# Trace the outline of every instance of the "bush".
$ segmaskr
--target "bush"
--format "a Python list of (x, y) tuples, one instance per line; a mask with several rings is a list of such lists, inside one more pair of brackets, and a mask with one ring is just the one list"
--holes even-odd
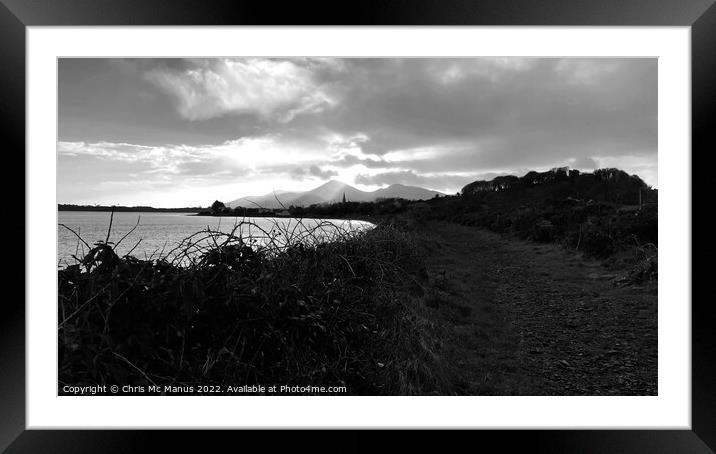
[[(140, 260), (131, 256), (117, 257), (111, 244), (100, 242), (77, 263), (59, 271), (59, 382), (76, 385), (128, 384), (133, 385), (304, 385), (347, 386), (349, 394), (407, 394), (450, 393), (449, 371), (440, 358), (439, 327), (425, 316), (421, 286), (413, 277), (419, 275), (422, 265), (410, 234), (392, 228), (380, 226), (370, 231), (352, 234), (343, 232), (328, 242), (314, 232), (307, 237), (286, 239), (290, 232), (275, 232), (268, 242), (208, 230), (186, 240), (175, 254), (155, 260)], [(209, 238), (210, 247), (198, 240)]]

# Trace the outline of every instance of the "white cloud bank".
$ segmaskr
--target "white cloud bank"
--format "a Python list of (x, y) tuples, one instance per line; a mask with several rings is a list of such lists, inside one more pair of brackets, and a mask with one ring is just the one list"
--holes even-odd
[(315, 79), (313, 71), (295, 61), (264, 59), (217, 59), (215, 60), (204, 60), (190, 67), (180, 68), (158, 67), (148, 71), (145, 77), (174, 99), (179, 113), (183, 117), (190, 120), (205, 120), (229, 114), (251, 113), (285, 122), (292, 120), (296, 115), (321, 112), (334, 106), (337, 102), (335, 96)]

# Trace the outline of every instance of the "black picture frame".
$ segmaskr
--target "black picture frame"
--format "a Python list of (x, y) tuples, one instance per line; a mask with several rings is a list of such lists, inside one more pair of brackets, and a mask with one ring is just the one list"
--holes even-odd
[[(313, 1), (278, 5), (273, 2), (165, 0), (0, 0), (0, 121), (3, 126), (6, 157), (17, 159), (12, 164), (14, 169), (24, 168), (25, 132), (25, 35), (28, 26), (155, 25), (460, 25), (690, 26), (692, 42), (692, 176), (705, 170), (693, 164), (713, 148), (711, 138), (716, 130), (716, 7), (713, 0), (555, 0), (545, 1), (525, 0), (481, 1), (459, 0), (402, 0), (364, 1), (352, 3)], [(497, 442), (503, 450), (523, 446), (535, 452), (716, 452), (716, 340), (711, 326), (714, 321), (711, 298), (692, 298), (692, 430), (619, 430), (467, 431), (456, 434), (471, 446), (482, 446)], [(155, 431), (25, 431), (25, 300), (7, 291), (0, 318), (0, 450), (13, 453), (38, 452), (140, 452), (151, 448), (152, 442), (161, 442), (168, 452), (171, 444), (181, 447), (179, 451), (206, 449), (206, 437), (217, 447), (224, 443), (273, 443), (281, 438), (262, 433)], [(329, 447), (357, 450), (374, 447), (369, 433), (334, 431), (318, 445), (315, 432), (292, 433), (282, 438), (292, 446)], [(445, 448), (444, 441), (436, 441), (427, 433), (414, 431), (400, 438), (402, 447)], [(692, 190), (694, 206), (706, 200), (704, 192)], [(32, 273), (15, 259), (12, 265), (16, 273)], [(707, 255), (713, 247), (708, 243), (698, 248), (701, 254)]]

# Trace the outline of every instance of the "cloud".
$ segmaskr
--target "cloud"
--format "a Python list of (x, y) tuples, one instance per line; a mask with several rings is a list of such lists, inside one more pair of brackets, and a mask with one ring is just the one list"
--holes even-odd
[(331, 170), (324, 170), (316, 165), (312, 165), (309, 169), (309, 174), (315, 177), (322, 179), (327, 179), (338, 175), (338, 172)]
[(293, 168), (289, 173), (291, 177), (295, 179), (302, 180), (308, 178), (315, 178), (323, 180), (329, 179), (338, 175), (338, 171), (327, 169), (323, 169), (317, 165), (312, 165), (307, 168), (299, 167)]
[(528, 58), (500, 57), (486, 57), (477, 59), (454, 59), (448, 65), (442, 64), (441, 60), (435, 60), (436, 63), (431, 71), (439, 82), (446, 85), (456, 84), (476, 77), (485, 79), (491, 82), (496, 82), (514, 72), (522, 72), (530, 69), (532, 65), (536, 60)]
[[(214, 200), (231, 200), (249, 194), (260, 194), (282, 189), (307, 190), (315, 183), (315, 179), (337, 174), (314, 163), (317, 156), (310, 150), (302, 148), (300, 144), (272, 136), (242, 137), (213, 145), (173, 145), (151, 146), (125, 143), (60, 141), (57, 145), (58, 159), (58, 200), (69, 203), (98, 203), (170, 206), (204, 206)], [(293, 168), (296, 174), (309, 176), (308, 182), (287, 185), (286, 176)]]
[(357, 165), (359, 165), (371, 168), (385, 168), (390, 167), (390, 164), (382, 158), (367, 158), (359, 156), (351, 155), (345, 155), (337, 159), (330, 161), (330, 164), (335, 166), (342, 167), (351, 167)]
[(583, 59), (560, 59), (555, 66), (555, 72), (565, 77), (568, 83), (574, 84), (591, 85), (598, 83), (600, 80), (619, 69), (619, 62), (615, 60)]
[(135, 173), (148, 174), (179, 175), (192, 178), (207, 177), (231, 177), (245, 175), (252, 173), (282, 173), (302, 162), (313, 163), (320, 155), (311, 150), (305, 149), (300, 144), (272, 136), (256, 136), (230, 140), (219, 144), (195, 145), (173, 145), (151, 146), (123, 143), (101, 142), (58, 142), (57, 151), (60, 159), (91, 157), (96, 162), (106, 162), (107, 167), (121, 161), (131, 166)]
[(581, 170), (586, 171), (591, 171), (600, 167), (593, 158), (589, 157), (581, 157), (579, 158), (575, 158), (571, 163), (571, 167)]
[(291, 177), (297, 179), (302, 179), (306, 176), (306, 172), (307, 173), (305, 169), (301, 167), (296, 167), (289, 172)]
[(203, 160), (196, 160), (177, 163), (175, 167), (174, 172), (178, 174), (194, 178), (201, 177), (230, 178), (248, 175), (250, 173), (250, 169), (235, 166), (228, 160), (220, 157), (218, 158), (211, 158)]
[(92, 143), (59, 141), (57, 145), (57, 151), (59, 155), (70, 156), (90, 155), (118, 161), (135, 162), (142, 159), (147, 159), (149, 155), (155, 148), (150, 146), (146, 146), (123, 143), (99, 142)]
[[(609, 138), (616, 147), (638, 143), (655, 151), (656, 133), (656, 61), (647, 59), (580, 59), (580, 64), (564, 65), (560, 59), (529, 59), (512, 69), (463, 59), (417, 59), (399, 64), (395, 62), (361, 62), (361, 69), (352, 72), (357, 79), (370, 78), (373, 85), (369, 88), (355, 82), (347, 83), (355, 88), (345, 100), (352, 108), (345, 116), (328, 119), (330, 126), (339, 131), (349, 126), (365, 132), (371, 139), (362, 146), (363, 152), (381, 155), (395, 150), (429, 146), (438, 146), (458, 142), (468, 143), (493, 138), (507, 144), (503, 148), (516, 154), (530, 154), (530, 148), (561, 150), (544, 157), (568, 159), (596, 140), (606, 142)], [(461, 81), (447, 86), (436, 82), (434, 73), (440, 68), (463, 68)], [(585, 67), (602, 67), (610, 67), (600, 72), (593, 70), (593, 82), (587, 85), (569, 83), (577, 74), (586, 73)], [(500, 76), (490, 79), (473, 69), (477, 66), (489, 67)], [(504, 151), (494, 148), (494, 152), (500, 154)]]
[(453, 192), (454, 187), (460, 188), (466, 184), (475, 180), (475, 175), (453, 174), (419, 174), (411, 170), (402, 170), (398, 171), (381, 172), (374, 174), (360, 174), (355, 177), (354, 183), (369, 186), (383, 186), (393, 184), (400, 184), (420, 186), (440, 191)]
[(205, 120), (231, 114), (255, 114), (282, 122), (289, 122), (297, 115), (321, 112), (334, 106), (338, 101), (330, 92), (329, 87), (323, 86), (314, 78), (314, 71), (320, 70), (321, 66), (331, 66), (326, 60), (310, 61), (250, 58), (252, 59), (220, 59), (190, 60), (181, 68), (162, 66), (146, 71), (146, 78), (174, 99), (178, 111), (182, 117), (191, 120)]

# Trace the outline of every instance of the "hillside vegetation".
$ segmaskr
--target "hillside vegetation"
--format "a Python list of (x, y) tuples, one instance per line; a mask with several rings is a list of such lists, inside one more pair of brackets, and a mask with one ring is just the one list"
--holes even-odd
[(435, 197), (429, 200), (417, 202), (399, 199), (388, 199), (373, 203), (343, 203), (290, 209), (292, 215), (308, 217), (391, 217), (398, 223), (411, 223), (425, 221), (449, 221), (464, 225), (478, 227), (532, 241), (557, 243), (591, 257), (608, 260), (614, 267), (630, 267), (628, 280), (636, 282), (655, 279), (657, 274), (658, 218), (658, 192), (647, 185), (637, 176), (612, 168), (595, 170), (592, 174), (564, 168), (556, 168), (546, 172), (530, 172), (523, 176), (501, 176), (489, 181), (476, 181), (467, 185), (455, 196)]
[(458, 197), (431, 204), (429, 217), (444, 217), (461, 224), (480, 226), (497, 232), (514, 234), (521, 238), (542, 242), (561, 242), (570, 247), (598, 258), (606, 258), (630, 246), (658, 245), (657, 224), (657, 193), (636, 176), (631, 176), (617, 169), (604, 169), (585, 174), (574, 171), (568, 173), (564, 168), (542, 173), (531, 172), (521, 178), (513, 177), (500, 177), (488, 182), (478, 181), (465, 186)]

